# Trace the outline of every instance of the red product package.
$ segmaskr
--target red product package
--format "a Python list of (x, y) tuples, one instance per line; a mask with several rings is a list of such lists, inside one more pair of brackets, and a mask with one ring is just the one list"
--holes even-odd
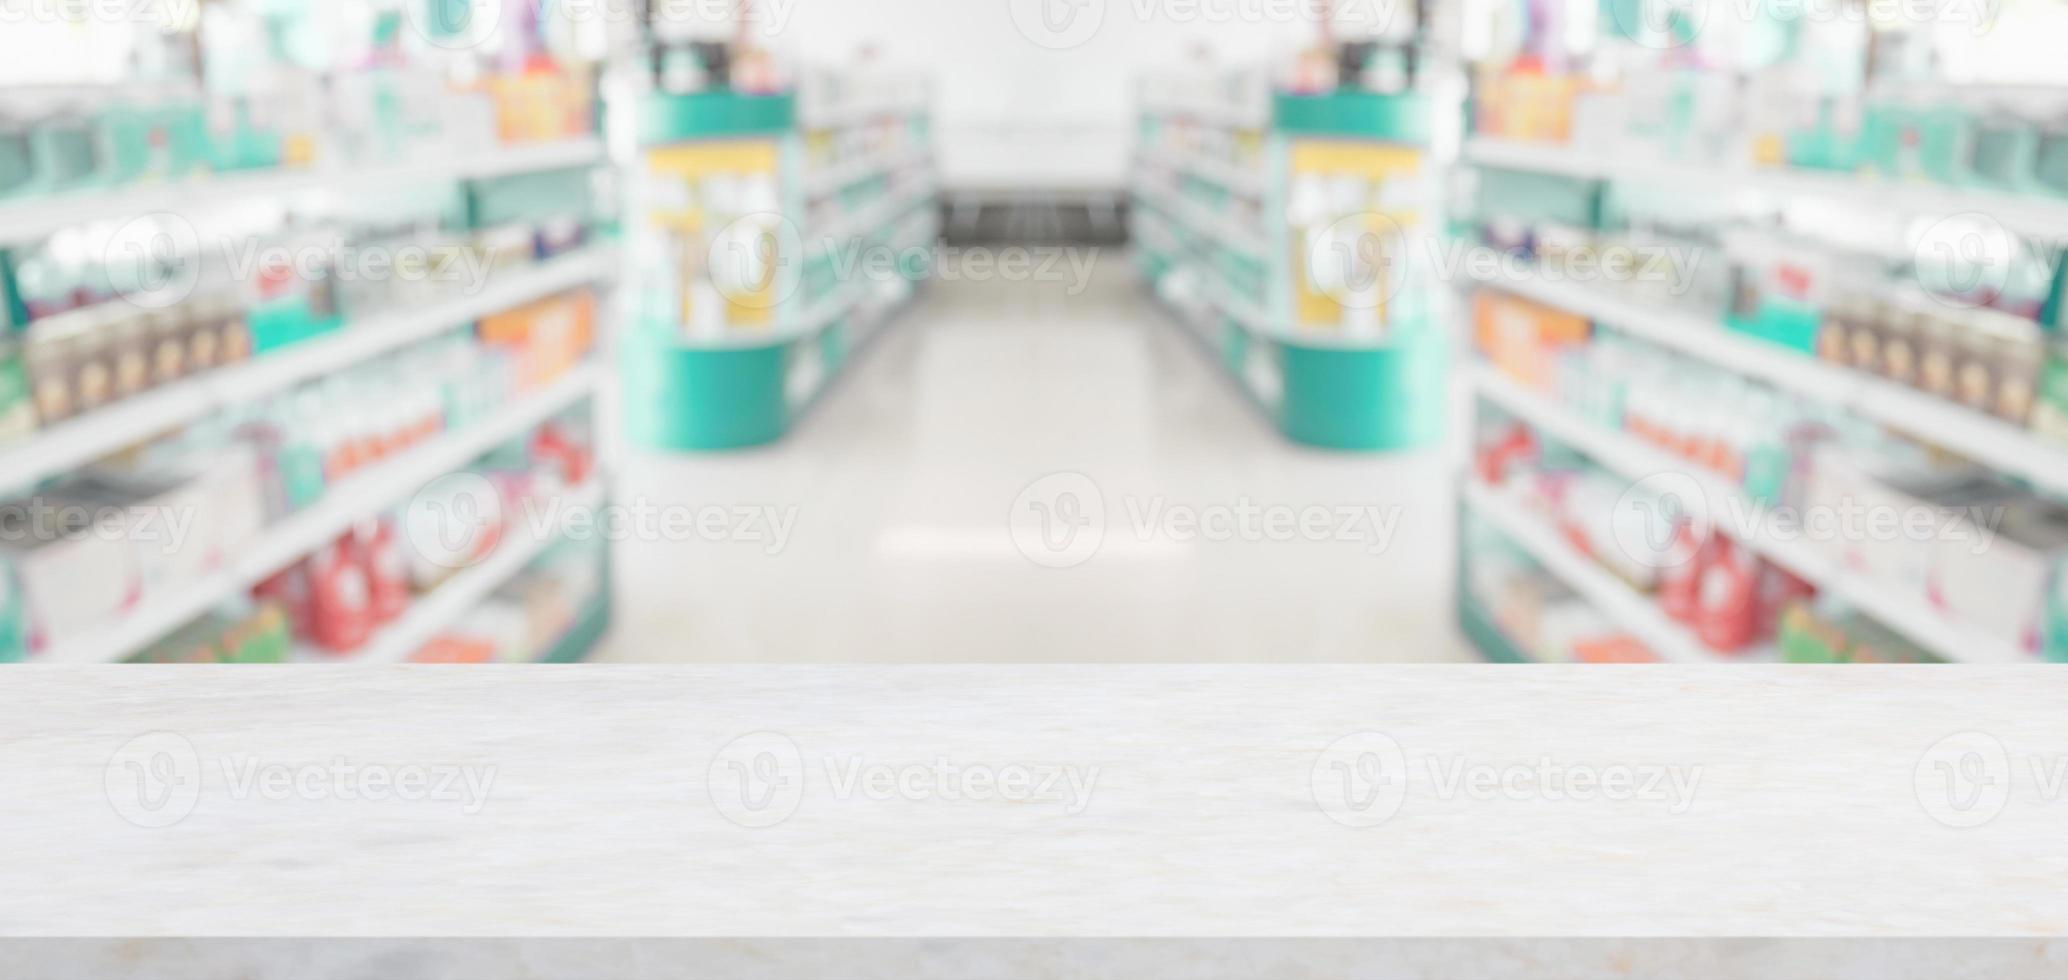
[(1726, 653), (1741, 652), (1755, 643), (1758, 624), (1757, 601), (1758, 597), (1757, 562), (1747, 551), (1728, 538), (1719, 536), (1714, 539), (1712, 559), (1705, 563), (1701, 579), (1700, 604), (1694, 625), (1698, 636), (1711, 649)]
[(373, 631), (370, 589), (365, 568), (346, 541), (339, 541), (323, 547), (307, 562), (313, 620), (311, 639), (326, 651), (340, 654), (353, 652), (363, 646)]
[(531, 447), (533, 457), (548, 466), (557, 469), (563, 483), (569, 486), (578, 486), (586, 482), (593, 464), (593, 455), (589, 449), (570, 438), (561, 426), (550, 422), (538, 430)]
[(1675, 524), (1672, 545), (1659, 572), (1658, 601), (1661, 608), (1672, 619), (1684, 623), (1692, 623), (1696, 620), (1701, 598), (1701, 588), (1706, 566), (1715, 551), (1689, 520), (1683, 519)]
[(402, 553), (395, 522), (390, 516), (361, 523), (352, 536), (353, 556), (362, 566), (367, 580), (370, 611), (374, 622), (386, 624), (398, 618), (408, 610), (411, 600), (407, 563)]

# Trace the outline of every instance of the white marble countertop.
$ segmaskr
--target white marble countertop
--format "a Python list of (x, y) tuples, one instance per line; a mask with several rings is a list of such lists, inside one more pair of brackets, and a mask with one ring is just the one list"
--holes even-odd
[[(2047, 774), (2068, 754), (2068, 673), (2041, 669), (1279, 667), (740, 667), (688, 668), (345, 669), (27, 668), (0, 690), (0, 933), (10, 936), (475, 937), (2038, 937), (2068, 934), (2068, 802)], [(1627, 770), (1627, 791), (1575, 799), (1524, 784), (1530, 773), (1589, 774), (1586, 785), (1616, 785)]]

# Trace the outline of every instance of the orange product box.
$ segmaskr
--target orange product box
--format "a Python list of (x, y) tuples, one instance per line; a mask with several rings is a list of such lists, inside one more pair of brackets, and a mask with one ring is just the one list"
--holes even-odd
[(532, 389), (550, 382), (576, 367), (586, 356), (592, 345), (595, 331), (596, 301), (593, 292), (582, 290), (553, 297), (484, 318), (477, 329), (482, 343), (508, 349), (517, 357), (519, 385)]
[(436, 637), (411, 657), (411, 662), (419, 664), (485, 664), (493, 661), (494, 651), (492, 644), (479, 638), (453, 634)]
[(488, 81), (487, 88), (495, 103), (499, 136), (506, 143), (550, 141), (586, 135), (591, 129), (592, 101), (586, 86), (576, 79), (552, 72), (531, 72), (520, 74), (496, 76)]
[(1591, 338), (1591, 323), (1585, 318), (1491, 290), (1480, 290), (1474, 297), (1475, 340), (1482, 353), (1505, 375), (1532, 388), (1547, 388), (1552, 380), (1552, 355), (1563, 348), (1585, 344)]
[(1619, 634), (1576, 643), (1574, 653), (1580, 663), (1599, 664), (1659, 663), (1657, 656), (1631, 636)]

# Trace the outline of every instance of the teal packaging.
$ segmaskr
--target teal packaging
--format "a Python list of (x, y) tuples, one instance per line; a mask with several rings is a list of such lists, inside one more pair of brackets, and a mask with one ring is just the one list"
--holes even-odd
[(26, 659), (28, 636), (25, 605), (19, 583), (6, 555), (0, 553), (0, 663), (18, 662)]
[(2068, 197), (2068, 122), (2041, 131), (2036, 137), (2031, 176), (2033, 190), (2058, 197)]
[(107, 156), (104, 130), (94, 120), (84, 116), (67, 115), (48, 118), (31, 130), (31, 142), (41, 189), (63, 191), (95, 186), (106, 176)]
[[(34, 189), (37, 173), (34, 149), (30, 135), (26, 129), (0, 129), (0, 199), (27, 193)], [(0, 127), (8, 125), (5, 120), (0, 120)]]
[(2032, 188), (2039, 143), (2038, 132), (2031, 124), (2015, 117), (1999, 115), (1977, 120), (1964, 142), (1960, 156), (1961, 182), (1967, 185), (2007, 191), (2024, 191)]
[(1785, 135), (1785, 151), (1788, 165), (1799, 168), (1847, 172), (1857, 170), (1862, 160), (1864, 135), (1857, 119), (1851, 116), (1850, 99), (1840, 96), (1825, 96), (1817, 100), (1813, 118), (1807, 124), (1793, 129)]
[(2068, 567), (2057, 561), (2052, 571), (2043, 616), (2043, 652), (2046, 660), (2055, 663), (2068, 663)]
[(1868, 106), (1864, 137), (1866, 165), (1892, 177), (1952, 183), (1957, 181), (1961, 153), (1974, 122), (1959, 106), (1947, 104), (1920, 106), (1890, 99)]
[(201, 169), (207, 165), (208, 147), (206, 120), (200, 108), (192, 103), (174, 103), (161, 106), (120, 106), (109, 109), (104, 115), (110, 158), (110, 178), (117, 182), (179, 177)]
[(226, 105), (228, 118), (211, 124), (208, 136), (208, 161), (211, 169), (222, 172), (278, 167), (282, 163), (284, 141), (279, 133), (262, 131), (254, 122), (249, 100), (240, 96)]

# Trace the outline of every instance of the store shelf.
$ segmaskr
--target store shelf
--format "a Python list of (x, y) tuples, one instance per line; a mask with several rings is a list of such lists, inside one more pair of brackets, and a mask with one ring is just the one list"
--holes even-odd
[(102, 633), (49, 652), (39, 660), (54, 663), (103, 663), (126, 659), (172, 631), (247, 590), (343, 534), (364, 516), (400, 503), (429, 482), (462, 469), (501, 444), (521, 436), (597, 392), (601, 370), (588, 365), (509, 406), (490, 421), (444, 436), (328, 488), (318, 503), (270, 527), (227, 568), (176, 592), (151, 600)]
[(1756, 193), (1777, 198), (1821, 198), (1877, 211), (1924, 215), (1985, 214), (2013, 233), (2039, 238), (2068, 240), (2068, 200), (1901, 181), (1868, 174), (1823, 173), (1799, 170), (1759, 170), (1642, 161), (1634, 158), (1582, 152), (1565, 145), (1481, 138), (1466, 142), (1465, 160), (1480, 166), (1594, 180), (1613, 180), (1691, 188), (1709, 196), (1736, 193)]
[(1768, 560), (1950, 661), (1995, 664), (2033, 662), (2016, 649), (1935, 614), (1920, 597), (1904, 597), (1850, 570), (1773, 521), (1771, 514), (1755, 507), (1738, 489), (1716, 474), (1654, 448), (1625, 433), (1597, 425), (1548, 398), (1518, 384), (1482, 364), (1466, 372), (1473, 390), (1539, 431), (1587, 455), (1599, 465), (1634, 481), (1669, 473), (1687, 477), (1699, 484), (1711, 514), (1759, 515), (1763, 523), (1740, 541)]
[(1137, 180), (1134, 190), (1135, 196), (1163, 214), (1176, 220), (1197, 236), (1211, 240), (1232, 251), (1238, 252), (1262, 262), (1264, 233), (1261, 228), (1249, 227), (1231, 217), (1215, 213), (1204, 206), (1187, 200), (1172, 190), (1150, 186)]
[(849, 105), (805, 109), (800, 117), (800, 128), (807, 130), (835, 129), (862, 125), (886, 119), (919, 115), (929, 111), (929, 104), (925, 99), (872, 99), (859, 101)]
[(1187, 100), (1143, 104), (1141, 111), (1148, 114), (1183, 118), (1191, 121), (1226, 129), (1262, 130), (1271, 127), (1271, 114), (1269, 104), (1244, 105), (1204, 100)]
[(1916, 390), (1730, 331), (1714, 320), (1692, 313), (1662, 309), (1626, 300), (1597, 287), (1532, 279), (1489, 281), (1486, 285), (1588, 318), (1599, 325), (1676, 350), (1703, 361), (1811, 398), (1843, 407), (1863, 417), (1996, 470), (2028, 480), (2054, 493), (2068, 493), (2068, 449), (2047, 443), (2028, 430)]
[[(309, 651), (299, 652), (296, 659), (317, 662), (367, 664), (407, 663), (419, 650), (478, 606), (494, 592), (564, 538), (575, 513), (594, 513), (606, 500), (601, 482), (568, 491), (558, 502), (560, 522), (540, 534), (531, 534), (523, 513), (510, 515), (502, 542), (485, 559), (459, 573), (417, 601), (403, 616), (374, 635), (364, 647), (354, 653), (335, 656)], [(529, 506), (552, 507), (552, 501), (539, 501)]]
[(1196, 155), (1167, 152), (1145, 151), (1142, 158), (1145, 162), (1168, 169), (1189, 174), (1197, 178), (1217, 185), (1239, 196), (1257, 199), (1264, 197), (1265, 187), (1263, 177), (1259, 173), (1240, 169), (1231, 164)]
[(616, 248), (599, 245), (531, 268), (506, 272), (479, 293), (412, 310), (397, 311), (347, 325), (330, 334), (232, 368), (215, 371), (153, 391), (39, 432), (23, 443), (0, 448), (0, 478), (9, 487), (23, 487), (60, 474), (223, 409), (271, 394), (459, 327), (471, 321), (613, 275), (617, 264)]
[(900, 220), (911, 211), (934, 200), (938, 194), (930, 182), (925, 188), (891, 197), (860, 210), (843, 215), (819, 229), (808, 232), (805, 237), (808, 248), (836, 247), (856, 238), (883, 230), (892, 223)]
[[(872, 292), (874, 282), (866, 280), (830, 295), (803, 309), (788, 325), (766, 330), (734, 330), (727, 336), (687, 339), (674, 344), (681, 349), (716, 351), (757, 349), (787, 345), (813, 336), (845, 316)], [(869, 219), (869, 225), (859, 221), (841, 222), (856, 229), (870, 229), (867, 233), (873, 237), (886, 228), (893, 243), (914, 222), (913, 213), (933, 200), (934, 193), (930, 190), (910, 195), (874, 207), (857, 217)], [(829, 234), (822, 241), (836, 237)]]
[(1462, 494), (1469, 509), (1495, 526), (1501, 533), (1664, 661), (1685, 664), (1736, 663), (1760, 658), (1722, 655), (1708, 649), (1689, 630), (1667, 617), (1651, 598), (1635, 590), (1568, 543), (1541, 519), (1499, 492), (1468, 479)]
[(148, 185), (90, 190), (0, 203), (0, 245), (34, 241), (71, 227), (102, 221), (120, 221), (158, 212), (186, 213), (227, 204), (315, 192), (331, 192), (346, 196), (447, 181), (473, 180), (594, 165), (605, 161), (604, 147), (599, 139), (588, 138), (548, 143), (505, 146), (484, 153), (362, 169), (289, 169), (207, 176)]
[(813, 174), (805, 181), (805, 192), (808, 197), (823, 196), (860, 182), (909, 167), (922, 165), (932, 158), (932, 150), (922, 147), (901, 153), (872, 155)]

